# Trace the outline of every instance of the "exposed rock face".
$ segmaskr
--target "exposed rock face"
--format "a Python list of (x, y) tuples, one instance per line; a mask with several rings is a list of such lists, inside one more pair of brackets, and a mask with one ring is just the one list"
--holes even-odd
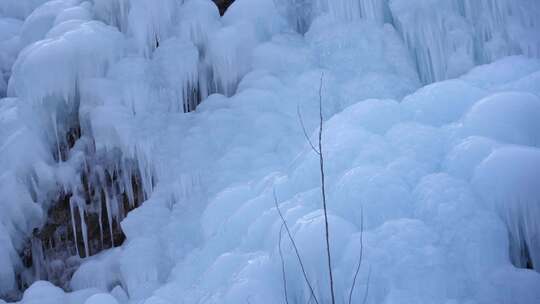
[(236, 0), (213, 0), (218, 7), (221, 15), (223, 16), (228, 7)]

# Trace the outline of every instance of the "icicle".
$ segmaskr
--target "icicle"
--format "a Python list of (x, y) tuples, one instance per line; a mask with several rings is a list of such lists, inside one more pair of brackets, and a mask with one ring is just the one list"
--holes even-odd
[(73, 197), (71, 197), (69, 202), (70, 208), (71, 219), (72, 225), (73, 234), (73, 238), (75, 245), (77, 255), (80, 256), (80, 252), (78, 246), (78, 242), (76, 230), (76, 223), (75, 218), (74, 207), (75, 201)]
[(120, 224), (121, 220), (126, 216), (125, 212), (122, 206), (118, 201), (115, 195), (114, 194), (111, 198), (111, 204), (112, 210), (111, 214), (113, 219), (116, 220), (117, 228), (117, 229), (121, 229)]
[[(104, 236), (103, 229), (102, 216), (102, 212), (103, 204), (100, 196), (100, 198), (97, 202), (99, 205), (98, 214), (98, 218), (100, 234), (100, 240), (101, 248), (104, 249)], [(99, 195), (101, 196), (101, 192)]]
[(105, 200), (107, 217), (108, 221), (110, 237), (111, 241), (111, 247), (115, 247), (113, 235), (112, 214), (111, 210), (110, 197), (108, 191), (105, 187), (104, 189), (105, 195)]
[(143, 193), (142, 194), (142, 199), (146, 199), (149, 195), (151, 192), (153, 188), (153, 173), (150, 165), (147, 160), (147, 158), (139, 156), (137, 158), (139, 173), (140, 180), (142, 185), (138, 185), (142, 188), (139, 192)]
[(56, 146), (57, 150), (58, 160), (59, 163), (62, 162), (62, 158), (59, 135), (57, 116), (55, 111), (51, 111), (51, 121), (53, 125), (54, 132), (56, 141)]
[(41, 279), (39, 278), (44, 278), (44, 269), (42, 269), (43, 265), (45, 265), (45, 264), (42, 245), (41, 241), (35, 236), (33, 236), (31, 242), (32, 262), (34, 266), (34, 280)]
[(81, 217), (81, 227), (83, 238), (85, 250), (85, 257), (89, 257), (89, 246), (88, 241), (87, 228), (85, 220), (85, 213), (83, 209), (81, 207), (79, 210), (79, 213)]
[[(96, 175), (104, 195), (105, 202), (105, 206), (107, 217), (109, 229), (109, 235), (111, 242), (111, 247), (114, 247), (113, 228), (112, 222), (113, 216), (112, 212), (113, 212), (110, 201), (111, 195), (107, 186), (108, 182), (113, 183), (112, 176), (110, 181), (108, 181), (103, 167), (96, 165), (94, 168), (94, 174)], [(100, 206), (102, 203), (100, 200)], [(100, 224), (101, 226), (101, 221)]]
[(133, 174), (132, 170), (130, 166), (126, 164), (124, 164), (123, 168), (121, 171), (121, 181), (120, 183), (123, 188), (121, 192), (124, 192), (128, 198), (129, 207), (134, 209), (135, 205), (135, 200), (133, 187), (132, 182), (132, 178)]
[(85, 216), (85, 207), (84, 209), (85, 202), (79, 198), (74, 196), (73, 198), (77, 205), (79, 213), (80, 218), (81, 230), (83, 238), (84, 247), (85, 253), (85, 257), (89, 257), (90, 255), (88, 237), (88, 233)]
[(204, 62), (200, 62), (198, 68), (198, 74), (199, 76), (197, 82), (199, 90), (200, 98), (202, 100), (209, 96), (211, 93), (211, 87), (212, 79), (213, 79), (211, 66), (205, 61)]

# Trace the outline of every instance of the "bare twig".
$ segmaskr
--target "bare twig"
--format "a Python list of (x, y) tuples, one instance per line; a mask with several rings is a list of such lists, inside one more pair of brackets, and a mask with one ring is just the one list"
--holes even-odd
[(371, 267), (369, 267), (369, 270), (366, 285), (366, 289), (364, 294), (363, 303), (365, 304), (367, 302), (367, 298), (369, 293), (370, 280), (371, 276)]
[(321, 191), (323, 206), (325, 226), (325, 236), (326, 244), (327, 260), (330, 284), (331, 299), (331, 303), (335, 304), (335, 298), (333, 277), (332, 268), (331, 256), (330, 243), (329, 228), (327, 206), (326, 200), (325, 183), (324, 160), (322, 146), (323, 121), (322, 98), (322, 89), (323, 85), (324, 73), (322, 73), (321, 76), (319, 90), (319, 122), (318, 145), (318, 152), (320, 165), (321, 185)]
[(285, 303), (289, 304), (288, 298), (287, 285), (286, 274), (285, 267), (285, 263), (281, 246), (282, 238), (282, 234), (284, 226), (283, 222), (280, 229), (278, 248), (281, 262), (282, 274), (283, 287)]
[(349, 294), (348, 303), (351, 304), (352, 302), (352, 296), (356, 285), (357, 277), (359, 273), (362, 264), (363, 254), (363, 237), (364, 221), (363, 210), (363, 206), (361, 206), (361, 217), (360, 238), (360, 249), (357, 267), (355, 272)]
[(290, 240), (296, 255), (298, 261), (302, 271), (304, 279), (310, 290), (311, 295), (317, 304), (319, 304), (319, 302), (315, 295), (314, 290), (308, 278), (303, 262), (296, 244), (284, 217), (279, 206), (276, 193), (274, 188), (273, 193), (273, 195), (275, 206), (277, 210), (283, 225), (285, 227), (289, 240)]
[(316, 154), (320, 154), (320, 151), (315, 147), (308, 134), (302, 117), (300, 109), (300, 105), (297, 105), (297, 113), (298, 119), (302, 128), (302, 130), (306, 140), (312, 149)]
[[(324, 119), (323, 118), (322, 94), (324, 75), (324, 71), (321, 75), (318, 94), (319, 94), (319, 117), (318, 140), (318, 148), (313, 144), (307, 131), (302, 117), (299, 104), (297, 107), (297, 114), (302, 130), (307, 142), (315, 153), (319, 156), (321, 187), (321, 192), (325, 226), (325, 234), (327, 261), (331, 299), (331, 304), (335, 304), (335, 297), (332, 264), (328, 215), (328, 211), (326, 197), (325, 178), (324, 161), (322, 140)], [(360, 248), (359, 259), (353, 279), (349, 294), (348, 303), (352, 304), (352, 297), (362, 263), (363, 255), (363, 229), (364, 221), (362, 208), (361, 215)], [(274, 193), (274, 198), (276, 202), (276, 206), (293, 244), (296, 251), (296, 247), (277, 204), (277, 200)], [(371, 273), (371, 268), (370, 268), (367, 280), (367, 284), (363, 302), (365, 304), (369, 290), (369, 284)], [(304, 272), (304, 276), (310, 288), (312, 296), (314, 297), (314, 293), (308, 280), (301, 262), (300, 257), (297, 251), (297, 256)], [(318, 303), (317, 299), (314, 300)]]

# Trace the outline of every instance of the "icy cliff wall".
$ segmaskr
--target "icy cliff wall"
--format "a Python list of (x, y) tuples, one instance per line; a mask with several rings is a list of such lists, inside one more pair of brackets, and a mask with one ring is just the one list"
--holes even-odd
[[(53, 239), (30, 247), (39, 253), (68, 242), (68, 255), (85, 257), (116, 245), (114, 233), (121, 224), (128, 241), (124, 247), (84, 264), (73, 279), (62, 277), (66, 289), (111, 291), (117, 287), (133, 299), (145, 299), (158, 289), (162, 298), (175, 298), (170, 289), (179, 289), (191, 301), (219, 302), (225, 295), (230, 302), (244, 301), (251, 287), (272, 295), (279, 294), (279, 283), (269, 283), (257, 273), (275, 269), (275, 211), (263, 203), (271, 200), (269, 184), (276, 188), (304, 247), (316, 252), (310, 241), (317, 231), (319, 216), (316, 196), (316, 165), (305, 149), (297, 121), (297, 103), (305, 114), (308, 131), (315, 127), (313, 106), (321, 73), (325, 72), (325, 118), (333, 117), (328, 125), (331, 166), (335, 222), (341, 234), (336, 246), (347, 253), (337, 267), (345, 278), (356, 246), (359, 222), (357, 201), (366, 201), (367, 229), (372, 229), (372, 248), (392, 248), (405, 252), (410, 267), (400, 268), (378, 250), (370, 260), (390, 274), (375, 276), (373, 301), (401, 298), (446, 300), (441, 284), (457, 263), (462, 267), (452, 280), (476, 283), (478, 294), (462, 284), (451, 285), (450, 295), (461, 300), (496, 298), (495, 292), (477, 279), (493, 268), (491, 282), (502, 283), (501, 272), (526, 286), (538, 280), (531, 274), (517, 272), (506, 260), (526, 269), (538, 265), (538, 228), (534, 220), (538, 159), (538, 60), (540, 56), (539, 1), (530, 0), (420, 0), (237, 0), (222, 18), (210, 0), (73, 0), (37, 1), (5, 0), (0, 3), (0, 97), (0, 127), (0, 294), (8, 294), (38, 279), (51, 279), (58, 274), (43, 276), (34, 268), (44, 263), (38, 259), (29, 271), (23, 257), (29, 241), (54, 225), (47, 217), (60, 205), (68, 207), (67, 226)], [(453, 240), (450, 226), (468, 218), (481, 228), (463, 228), (462, 233), (475, 232), (461, 243)], [(429, 269), (430, 263), (442, 266), (432, 275), (411, 270), (417, 264)], [(468, 251), (486, 252), (493, 250), (499, 254), (481, 262)], [(393, 234), (409, 241), (420, 250), (393, 243)], [(316, 257), (310, 261), (315, 279), (322, 277)], [(124, 221), (127, 211), (147, 200), (142, 209)], [(466, 73), (475, 66), (501, 59), (499, 63)], [(419, 286), (431, 282), (432, 294), (423, 294)], [(228, 281), (226, 271), (234, 272), (242, 279)], [(511, 159), (520, 159), (511, 169), (502, 166)], [(461, 79), (419, 87), (465, 74)], [(531, 291), (522, 296), (526, 302), (538, 296)], [(426, 276), (420, 285), (406, 278)], [(471, 207), (483, 200), (488, 207)], [(494, 239), (475, 239), (485, 233)], [(181, 280), (183, 271), (192, 275)], [(515, 285), (510, 295), (519, 294)], [(182, 217), (185, 212), (197, 220)]]

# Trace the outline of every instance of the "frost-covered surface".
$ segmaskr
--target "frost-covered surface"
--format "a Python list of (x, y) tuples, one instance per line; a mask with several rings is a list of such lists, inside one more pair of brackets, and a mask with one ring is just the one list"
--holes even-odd
[[(236, 0), (222, 18), (211, 0), (4, 0), (0, 2), (0, 295), (16, 295), (17, 282), (43, 279), (36, 267), (47, 261), (34, 261), (34, 269), (26, 269), (20, 255), (35, 229), (47, 225), (47, 214), (63, 194), (70, 194), (68, 225), (72, 225), (76, 248), (69, 248), (84, 259), (69, 283), (71, 293), (40, 280), (25, 291), (20, 303), (284, 303), (279, 244), (281, 225), (272, 196), (274, 190), (301, 253), (317, 296), (324, 304), (329, 297), (324, 256), (318, 159), (307, 144), (296, 112), (299, 110), (310, 134), (318, 124), (318, 87), (323, 74), (324, 151), (336, 292), (340, 303), (346, 300), (360, 249), (361, 226), (363, 226), (363, 259), (353, 303), (363, 300), (369, 276), (367, 303), (540, 303), (540, 35), (539, 2), (533, 0)], [(309, 296), (292, 248), (284, 235), (281, 241), (290, 303), (307, 303)], [(92, 249), (109, 247), (102, 244), (113, 228), (106, 228), (120, 222), (127, 240), (119, 247), (96, 253)], [(89, 244), (91, 214), (104, 215), (98, 219), (101, 247)], [(121, 206), (143, 205), (127, 214)]]

